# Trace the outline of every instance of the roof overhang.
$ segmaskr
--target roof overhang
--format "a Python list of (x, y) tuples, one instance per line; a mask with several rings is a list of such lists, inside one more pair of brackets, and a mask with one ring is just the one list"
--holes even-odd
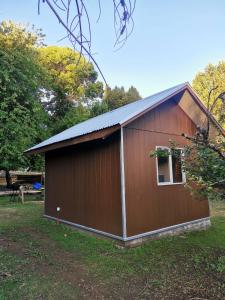
[(114, 126), (100, 130), (92, 132), (88, 134), (84, 135), (74, 138), (55, 143), (45, 146), (35, 149), (33, 149), (25, 151), (26, 154), (37, 154), (44, 153), (48, 151), (55, 150), (61, 148), (70, 146), (86, 142), (100, 139), (104, 139), (106, 138), (122, 127), (119, 124)]

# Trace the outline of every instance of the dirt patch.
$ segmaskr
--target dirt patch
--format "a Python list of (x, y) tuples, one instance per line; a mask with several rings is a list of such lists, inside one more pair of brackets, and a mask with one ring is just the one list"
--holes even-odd
[(222, 201), (214, 201), (216, 202), (211, 202), (210, 205), (210, 211), (212, 216), (220, 216), (224, 217), (225, 215), (225, 211), (224, 202)]
[(20, 256), (24, 256), (26, 252), (26, 248), (22, 247), (21, 246), (18, 242), (11, 241), (10, 239), (6, 238), (0, 238), (0, 248), (9, 252), (10, 253)]
[(48, 238), (48, 236), (38, 232), (32, 228), (20, 228), (20, 233), (27, 235), (27, 242), (19, 241), (20, 240), (14, 241), (8, 236), (0, 237), (0, 248), (10, 253), (22, 258), (29, 258), (28, 272), (35, 272), (47, 278), (53, 275), (55, 281), (62, 280), (69, 284), (75, 288), (79, 287), (79, 299), (112, 299), (111, 293), (106, 290), (104, 284), (103, 284), (90, 275), (79, 253), (72, 253), (62, 249), (53, 241)]
[(13, 216), (13, 218), (18, 215), (18, 210), (15, 208), (3, 208), (1, 209), (0, 207), (0, 217), (5, 219), (11, 219)]
[[(222, 275), (217, 279), (214, 272), (204, 270), (204, 266), (197, 271), (193, 264), (193, 269), (185, 269), (185, 260), (177, 258), (173, 268), (168, 269), (166, 272), (154, 272), (143, 275), (127, 275), (127, 277), (122, 279), (118, 276), (113, 276), (110, 280), (97, 277), (88, 269), (82, 256), (78, 251), (67, 251), (63, 249), (54, 241), (44, 234), (32, 227), (18, 228), (19, 235), (15, 238), (15, 231), (5, 233), (4, 236), (0, 236), (0, 248), (12, 254), (29, 260), (25, 271), (29, 273), (36, 273), (46, 279), (53, 276), (55, 284), (52, 288), (61, 288), (59, 282), (64, 281), (75, 289), (79, 289), (79, 299), (139, 299), (162, 300), (210, 300), (225, 300), (224, 290), (221, 286), (223, 278)], [(215, 257), (211, 260), (216, 261), (217, 257), (223, 255), (221, 252), (215, 253)]]
[(222, 299), (223, 295), (216, 292), (215, 288), (215, 280), (210, 276), (201, 274), (201, 281), (193, 275), (195, 270), (191, 273), (186, 273), (182, 267), (182, 262), (179, 262), (178, 266), (171, 272), (169, 277), (163, 278), (161, 274), (151, 274), (143, 276), (131, 276), (122, 281), (115, 277), (109, 283), (94, 277), (89, 272), (80, 254), (76, 252), (70, 252), (60, 248), (56, 243), (47, 236), (37, 231), (33, 228), (20, 228), (20, 233), (26, 236), (27, 242), (24, 243), (24, 240), (13, 241), (11, 236), (6, 236), (0, 239), (0, 247), (8, 252), (23, 258), (29, 258), (28, 272), (36, 272), (47, 279), (50, 276), (54, 275), (55, 282), (62, 280), (71, 286), (79, 290), (79, 299), (143, 299), (160, 300), (203, 299)]

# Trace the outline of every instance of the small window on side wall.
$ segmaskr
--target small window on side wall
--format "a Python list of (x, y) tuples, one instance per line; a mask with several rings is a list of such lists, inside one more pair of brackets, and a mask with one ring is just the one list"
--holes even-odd
[(156, 149), (158, 153), (157, 156), (156, 160), (157, 164), (157, 179), (158, 185), (179, 184), (181, 184), (185, 182), (185, 174), (182, 167), (183, 152), (182, 149), (173, 149), (171, 152), (171, 149), (167, 147), (157, 146)]

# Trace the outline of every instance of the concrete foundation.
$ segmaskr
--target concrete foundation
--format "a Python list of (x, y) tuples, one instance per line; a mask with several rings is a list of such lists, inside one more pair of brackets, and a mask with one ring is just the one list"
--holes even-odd
[(57, 221), (57, 222), (66, 224), (77, 230), (99, 238), (104, 238), (116, 241), (119, 247), (135, 247), (140, 245), (152, 239), (158, 239), (165, 236), (172, 236), (180, 234), (188, 231), (199, 230), (204, 230), (208, 228), (211, 224), (209, 217), (201, 219), (190, 221), (185, 223), (179, 224), (164, 228), (159, 229), (141, 234), (125, 238), (96, 230), (97, 229), (88, 228), (84, 226), (77, 224), (72, 223), (64, 220), (55, 218), (50, 216), (44, 215), (44, 217)]
[(165, 236), (172, 236), (181, 234), (189, 231), (204, 230), (208, 228), (211, 225), (210, 218), (203, 218), (205, 219), (196, 220), (189, 222), (172, 226), (170, 227), (164, 228), (147, 233), (142, 236), (132, 237), (128, 240), (122, 242), (125, 247), (135, 247), (142, 244), (147, 241), (151, 240), (152, 239), (158, 239)]

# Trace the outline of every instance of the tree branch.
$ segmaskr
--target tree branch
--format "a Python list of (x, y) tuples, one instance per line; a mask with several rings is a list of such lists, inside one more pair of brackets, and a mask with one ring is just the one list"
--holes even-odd
[(192, 137), (187, 135), (183, 133), (182, 136), (184, 137), (188, 140), (195, 144), (204, 146), (212, 150), (217, 153), (222, 160), (225, 160), (225, 153), (222, 148), (221, 146), (216, 146), (215, 144), (211, 143), (207, 140), (202, 139), (202, 140), (197, 137), (199, 136), (195, 137)]
[[(91, 52), (91, 26), (88, 11), (86, 6), (83, 0), (42, 0), (42, 2), (47, 4), (50, 9), (56, 17), (61, 25), (63, 26), (67, 33), (65, 38), (69, 39), (74, 49), (80, 53), (79, 61), (81, 57), (85, 54), (93, 63), (99, 72), (107, 86), (107, 82), (97, 62), (94, 58)], [(114, 46), (119, 46), (120, 49), (125, 43), (127, 39), (132, 32), (134, 27), (133, 15), (136, 3), (136, 0), (110, 0), (113, 2), (114, 12), (114, 27), (116, 35), (116, 41)], [(99, 14), (97, 22), (98, 22), (101, 15), (101, 2), (102, 1), (98, 0)], [(40, 13), (40, 6), (41, 0), (38, 0), (38, 13)]]

